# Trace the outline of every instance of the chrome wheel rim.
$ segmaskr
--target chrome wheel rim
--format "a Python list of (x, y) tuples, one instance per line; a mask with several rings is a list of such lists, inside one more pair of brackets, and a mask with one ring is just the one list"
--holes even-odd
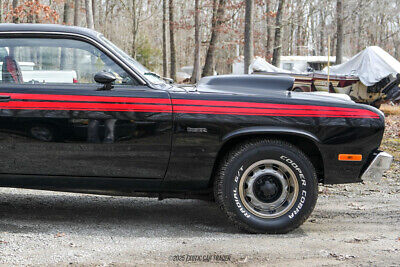
[(299, 185), (295, 174), (291, 168), (282, 162), (275, 160), (261, 160), (248, 167), (241, 177), (239, 185), (239, 193), (241, 201), (249, 212), (261, 218), (276, 218), (282, 216), (292, 208), (298, 196), (299, 189)]

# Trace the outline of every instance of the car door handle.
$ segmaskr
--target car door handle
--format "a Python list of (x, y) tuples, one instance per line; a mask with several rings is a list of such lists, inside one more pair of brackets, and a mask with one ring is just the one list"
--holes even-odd
[(7, 102), (11, 100), (11, 97), (6, 95), (0, 95), (0, 102)]

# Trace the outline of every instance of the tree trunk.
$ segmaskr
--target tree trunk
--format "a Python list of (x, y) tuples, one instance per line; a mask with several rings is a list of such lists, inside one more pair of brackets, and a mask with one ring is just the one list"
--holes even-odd
[(265, 0), (265, 4), (266, 8), (265, 13), (266, 11), (266, 21), (267, 29), (266, 34), (265, 53), (265, 57), (267, 61), (269, 61), (271, 54), (272, 36), (271, 20), (270, 16), (271, 6), (271, 0)]
[(254, 18), (253, 20), (254, 14), (254, 0), (246, 0), (245, 3), (245, 31), (244, 42), (245, 40), (244, 49), (244, 74), (249, 74), (249, 68), (252, 61), (254, 57), (254, 47), (253, 28)]
[(92, 5), (92, 0), (85, 0), (86, 17), (87, 27), (87, 28), (92, 29), (94, 29), (93, 10)]
[(343, 59), (343, 11), (342, 0), (337, 0), (337, 36), (336, 55), (336, 64), (341, 64)]
[(200, 0), (195, 0), (195, 46), (194, 61), (193, 70), (191, 78), (191, 83), (194, 83), (193, 84), (198, 82), (200, 78), (200, 50), (201, 46), (200, 23), (200, 11), (201, 13), (200, 4)]
[[(71, 17), (72, 13), (70, 0), (66, 0), (64, 4), (63, 23), (63, 24), (68, 25), (72, 24), (71, 23)], [(60, 61), (60, 69), (62, 70), (66, 69), (67, 55), (66, 48), (62, 47), (64, 48), (61, 48)]]
[(320, 55), (323, 56), (325, 55), (325, 26), (326, 28), (325, 20), (325, 16), (323, 15), (323, 11), (320, 11), (320, 30)]
[[(81, 0), (74, 0), (74, 26), (79, 26), (80, 18), (80, 8)], [(78, 60), (78, 53), (77, 49), (74, 49), (73, 52), (73, 68), (78, 69), (79, 65)], [(78, 78), (79, 80), (79, 77)]]
[(282, 23), (282, 15), (285, 3), (285, 0), (280, 0), (279, 3), (277, 12), (276, 16), (276, 20), (275, 27), (276, 27), (275, 32), (274, 44), (273, 57), (272, 64), (278, 67), (279, 67), (282, 47), (281, 33)]
[(74, 26), (79, 26), (80, 14), (79, 9), (80, 11), (80, 6), (81, 0), (75, 0), (74, 5)]
[(171, 63), (170, 68), (171, 78), (176, 81), (176, 70), (177, 72), (176, 59), (175, 41), (175, 37), (174, 33), (175, 29), (174, 22), (174, 2), (173, 0), (169, 0), (169, 20), (170, 40), (170, 49)]
[(202, 76), (210, 76), (214, 74), (214, 59), (215, 49), (217, 44), (219, 40), (220, 31), (220, 27), (224, 24), (224, 20), (225, 8), (226, 0), (214, 0), (213, 3), (213, 15), (212, 28), (211, 37), (209, 45), (207, 52), (205, 64), (203, 70)]
[(95, 29), (97, 26), (96, 14), (97, 10), (97, 5), (96, 0), (92, 0), (92, 8), (93, 24)]
[[(360, 12), (358, 12), (357, 17), (357, 52), (360, 51), (361, 51), (362, 48), (361, 43), (362, 39), (361, 35), (362, 37), (363, 18), (364, 17), (362, 13)], [(363, 1), (361, 0), (359, 0), (358, 7), (359, 5), (359, 10), (362, 10), (363, 6)]]
[(137, 19), (136, 6), (136, 0), (132, 0), (132, 5), (131, 9), (132, 17), (132, 43), (131, 45), (132, 53), (131, 53), (133, 58), (136, 58), (136, 49), (137, 31), (138, 23)]
[(4, 22), (3, 15), (4, 10), (3, 9), (3, 0), (0, 0), (0, 23), (3, 23)]
[(331, 37), (330, 48), (331, 48), (330, 51), (331, 49), (330, 54), (331, 56), (335, 56), (335, 52), (336, 46), (335, 47), (336, 43), (336, 39), (334, 36), (332, 39)]
[[(15, 9), (18, 5), (18, 0), (12, 0), (12, 8)], [(19, 21), (19, 18), (17, 16), (13, 16), (13, 21), (11, 22), (16, 23), (20, 22)]]
[(65, 25), (69, 25), (71, 24), (72, 16), (71, 2), (70, 0), (66, 0), (64, 3), (63, 21), (63, 22)]
[(163, 44), (163, 77), (167, 77), (168, 75), (168, 68), (167, 49), (167, 32), (166, 34), (167, 28), (167, 0), (163, 0), (163, 23), (162, 28), (163, 32), (162, 36)]
[(107, 21), (104, 14), (106, 4), (101, 1), (97, 1), (97, 25), (95, 25), (96, 29), (103, 30), (105, 33), (105, 25), (107, 22)]

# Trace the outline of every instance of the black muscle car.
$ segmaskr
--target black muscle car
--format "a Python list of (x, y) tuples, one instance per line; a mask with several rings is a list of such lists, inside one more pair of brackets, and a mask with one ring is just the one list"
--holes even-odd
[[(195, 88), (184, 88), (171, 85), (135, 61), (100, 34), (83, 28), (51, 25), (1, 24), (0, 29), (0, 49), (5, 52), (1, 59), (0, 108), (0, 186), (117, 195), (192, 198), (214, 198), (233, 224), (249, 232), (264, 233), (285, 233), (301, 225), (311, 213), (316, 203), (319, 183), (331, 184), (359, 182), (365, 179), (379, 179), (391, 163), (392, 156), (378, 150), (384, 132), (384, 115), (378, 109), (346, 100), (315, 96), (311, 99), (304, 93), (288, 92), (294, 82), (292, 78), (259, 76), (220, 76), (204, 78)], [(34, 69), (21, 68), (23, 61)]]

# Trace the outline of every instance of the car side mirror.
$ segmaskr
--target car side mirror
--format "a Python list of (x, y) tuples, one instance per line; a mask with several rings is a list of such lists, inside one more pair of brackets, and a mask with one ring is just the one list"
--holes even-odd
[(174, 84), (174, 80), (170, 78), (164, 77), (161, 78), (167, 83), (170, 84)]
[(101, 88), (98, 89), (100, 90), (110, 90), (113, 88), (113, 84), (112, 84), (116, 79), (115, 75), (113, 73), (104, 71), (103, 71), (96, 73), (94, 77), (95, 82), (105, 85)]

